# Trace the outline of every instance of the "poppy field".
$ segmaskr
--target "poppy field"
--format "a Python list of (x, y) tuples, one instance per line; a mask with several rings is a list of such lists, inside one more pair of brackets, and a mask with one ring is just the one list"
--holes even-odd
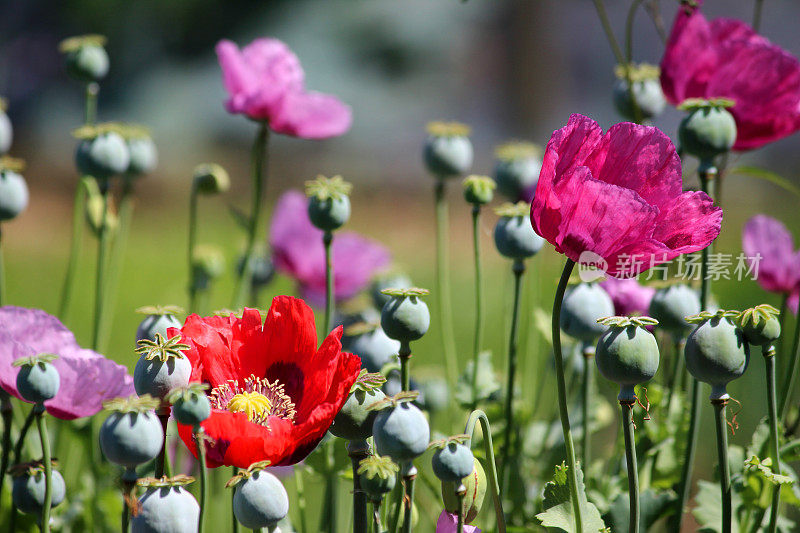
[[(751, 19), (711, 16), (704, 0), (629, 0), (609, 11), (602, 0), (592, 0), (592, 29), (607, 40), (608, 50), (584, 52), (614, 72), (614, 86), (599, 87), (617, 114), (611, 122), (582, 101), (556, 121), (547, 136), (501, 134), (507, 140), (487, 146), (485, 134), (444, 106), (418, 128), (413, 159), (426, 187), (399, 186), (377, 194), (357, 176), (374, 155), (368, 142), (359, 153), (337, 143), (370, 117), (367, 103), (324, 89), (326, 47), (311, 61), (283, 39), (263, 33), (249, 41), (223, 37), (200, 53), (215, 59), (214, 76), (225, 98), (204, 102), (229, 114), (238, 133), (223, 140), (240, 161), (233, 164), (213, 150), (187, 155), (184, 138), (161, 138), (134, 117), (114, 118), (115, 61), (131, 59), (112, 45), (115, 34), (61, 35), (59, 44), (40, 53), (56, 56), (69, 98), (81, 101), (81, 115), (68, 118), (72, 158), (55, 164), (70, 168), (69, 206), (57, 207), (37, 174), (44, 151), (16, 121), (15, 98), (0, 99), (0, 531), (153, 533), (244, 532), (464, 533), (521, 531), (784, 533), (800, 531), (800, 242), (796, 226), (800, 187), (758, 154), (800, 141), (800, 61), (766, 30), (761, 19), (782, 13), (776, 3), (753, 0)], [(179, 159), (181, 194), (160, 193), (153, 180)], [(166, 103), (158, 112), (195, 124)], [(761, 209), (756, 192), (767, 190), (771, 206)], [(638, 60), (656, 49), (652, 64)], [(674, 128), (663, 116), (680, 116)]]

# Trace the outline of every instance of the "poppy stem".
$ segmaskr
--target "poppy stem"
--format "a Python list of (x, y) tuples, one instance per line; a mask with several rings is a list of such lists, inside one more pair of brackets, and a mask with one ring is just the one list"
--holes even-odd
[(675, 390), (680, 388), (682, 381), (681, 377), (685, 368), (683, 354), (685, 343), (685, 337), (675, 341), (675, 348), (673, 354), (674, 357), (670, 374), (670, 382), (668, 386), (669, 392), (668, 392), (666, 404), (662, 405), (662, 409), (666, 409), (667, 413), (674, 397)]
[[(236, 491), (231, 491), (231, 510), (232, 526), (232, 530), (231, 528), (232, 533), (239, 533), (239, 523), (235, 516), (235, 514), (233, 511), (233, 499)], [(239, 472), (239, 467), (233, 467), (232, 472), (233, 476), (236, 476)]]
[[(14, 450), (13, 464), (18, 464), (21, 462), (22, 450), (24, 446), (26, 437), (35, 417), (35, 409), (31, 409), (28, 414), (20, 430)], [(16, 507), (12, 505), (11, 508), (11, 515), (9, 527), (12, 532), (15, 531), (15, 526), (18, 514)]]
[(99, 184), (102, 191), (102, 213), (97, 241), (97, 254), (95, 288), (95, 301), (92, 343), (92, 349), (99, 352), (101, 322), (101, 318), (104, 311), (104, 294), (106, 282), (106, 270), (107, 262), (106, 258), (110, 234), (108, 226), (110, 203), (110, 185), (106, 179)]
[(582, 353), (584, 360), (584, 364), (582, 380), (582, 462), (588, 469), (591, 451), (591, 433), (590, 429), (591, 417), (591, 401), (594, 378), (594, 374), (593, 369), (594, 365), (593, 358), (595, 354), (595, 347), (587, 344), (583, 349)]
[(2, 238), (2, 232), (0, 229), (0, 306), (4, 305), (5, 287), (5, 273), (3, 257)]
[(463, 526), (464, 522), (463, 507), (464, 500), (466, 493), (466, 488), (461, 482), (456, 490), (456, 494), (458, 499), (458, 505), (456, 513), (457, 517), (457, 525), (456, 532), (463, 533)]
[(168, 405), (159, 409), (157, 413), (163, 432), (163, 438), (161, 450), (156, 459), (154, 477), (159, 478), (165, 475), (170, 475), (168, 464), (168, 460), (166, 456), (167, 427), (170, 414), (170, 408)]
[(134, 468), (124, 470), (122, 477), (122, 485), (123, 507), (121, 518), (121, 533), (128, 533), (129, 528), (131, 509), (129, 503), (134, 501), (134, 491), (136, 484), (137, 474)]
[(400, 361), (401, 371), (401, 386), (403, 391), (410, 391), (410, 362), (411, 354), (410, 343), (402, 340), (398, 356)]
[(560, 317), (563, 298), (570, 276), (575, 264), (573, 260), (568, 258), (564, 267), (555, 295), (552, 317), (552, 336), (557, 379), (559, 411), (567, 456), (570, 496), (575, 517), (575, 531), (583, 531), (581, 503), (578, 491), (577, 468), (573, 439), (570, 426), (566, 394), (566, 387), (561, 342)]
[(800, 361), (800, 353), (797, 352), (800, 347), (800, 311), (798, 313), (793, 334), (793, 340), (791, 350), (789, 367), (785, 377), (781, 392), (781, 398), (780, 409), (777, 414), (781, 420), (784, 420), (790, 403)]
[[(510, 475), (509, 460), (512, 446), (511, 445), (513, 422), (513, 409), (514, 387), (517, 364), (518, 329), (521, 294), (522, 278), (525, 271), (525, 263), (518, 259), (513, 262), (512, 270), (514, 275), (514, 297), (513, 301), (511, 326), (509, 334), (507, 375), (507, 383), (505, 401), (505, 420), (504, 437), (501, 460), (501, 486), (503, 491), (507, 490)], [(477, 375), (477, 368), (473, 369)]]
[(204, 514), (208, 504), (207, 493), (207, 470), (206, 461), (205, 436), (203, 428), (199, 424), (194, 428), (194, 433), (197, 449), (199, 464), (200, 490), (200, 509), (198, 521), (198, 533), (204, 533)]
[(627, 467), (630, 511), (629, 516), (629, 524), (628, 531), (633, 532), (639, 532), (640, 511), (638, 469), (634, 433), (635, 428), (632, 416), (635, 401), (623, 400), (619, 400), (622, 416), (622, 422), (625, 444), (626, 461)]
[(295, 488), (297, 495), (297, 505), (300, 521), (301, 532), (305, 533), (308, 531), (307, 527), (306, 506), (306, 502), (304, 486), (304, 479), (303, 470), (301, 465), (296, 465), (294, 469)]
[(623, 65), (625, 64), (625, 58), (621, 49), (615, 37), (609, 21), (607, 13), (603, 4), (602, 0), (593, 0), (595, 8), (606, 36), (615, 58), (618, 64)]
[(325, 253), (326, 281), (326, 298), (324, 330), (325, 335), (329, 334), (333, 328), (334, 300), (335, 302), (334, 289), (334, 275), (333, 268), (332, 247), (333, 235), (331, 231), (325, 231), (323, 235), (323, 241)]
[(412, 527), (412, 511), (414, 496), (415, 482), (417, 474), (417, 470), (414, 466), (412, 462), (408, 462), (404, 467), (405, 472), (403, 475), (403, 484), (405, 488), (405, 494), (403, 500), (403, 514), (402, 533), (411, 533)]
[(78, 259), (80, 255), (83, 237), (84, 217), (84, 209), (86, 190), (85, 182), (88, 178), (85, 176), (80, 178), (76, 187), (73, 207), (71, 237), (71, 243), (67, 267), (61, 293), (58, 315), (61, 320), (65, 319), (73, 288), (77, 271)]
[[(777, 406), (775, 384), (776, 386), (775, 369), (775, 356), (776, 352), (773, 346), (763, 348), (763, 354), (765, 361), (767, 388), (768, 413), (770, 425), (770, 454), (772, 461), (772, 469), (775, 474), (781, 475), (778, 425)], [(773, 487), (769, 525), (767, 532), (774, 533), (777, 531), (777, 521), (779, 512), (780, 496), (780, 492), (782, 485), (778, 484)]]
[(449, 219), (448, 214), (448, 206), (446, 198), (446, 182), (444, 177), (437, 176), (435, 186), (436, 238), (436, 267), (438, 310), (441, 327), (443, 347), (447, 375), (452, 382), (458, 374), (458, 370), (452, 320), (450, 281), (449, 277), (448, 230)]
[(11, 429), (13, 414), (13, 407), (8, 394), (4, 390), (0, 390), (0, 412), (2, 415), (3, 424), (2, 445), (2, 458), (0, 461), (0, 506), (2, 502), (2, 492), (5, 482), (5, 477), (9, 464), (11, 456)]
[(84, 121), (85, 125), (91, 125), (95, 123), (97, 110), (97, 101), (99, 90), (99, 84), (95, 82), (86, 83), (85, 92), (85, 98)]
[(268, 155), (269, 129), (267, 122), (261, 121), (251, 152), (252, 164), (252, 181), (253, 189), (251, 197), (252, 203), (250, 216), (248, 220), (247, 244), (243, 262), (243, 267), (236, 280), (233, 304), (233, 309), (238, 309), (243, 305), (251, 283), (253, 264), (253, 259), (256, 249), (258, 230), (261, 226), (262, 210), (266, 187), (266, 170), (268, 162)]
[(364, 440), (353, 440), (348, 442), (347, 446), (348, 454), (351, 459), (353, 475), (353, 533), (367, 533), (369, 523), (367, 511), (367, 496), (365, 492), (361, 490), (360, 477), (357, 472), (360, 462), (369, 456), (369, 444)]
[(372, 502), (373, 508), (373, 533), (383, 533), (384, 529), (381, 520), (380, 508), (381, 504), (381, 500), (375, 500)]
[(495, 509), (497, 529), (498, 533), (506, 533), (505, 517), (502, 506), (502, 501), (500, 495), (499, 480), (493, 448), (491, 427), (487, 416), (483, 410), (472, 410), (466, 424), (464, 433), (468, 436), (469, 440), (465, 444), (467, 447), (472, 448), (473, 437), (476, 425), (480, 422), (482, 433), (486, 460), (488, 461), (488, 477), (489, 487), (492, 493), (493, 501)]
[(188, 245), (187, 252), (187, 257), (189, 300), (189, 306), (188, 310), (190, 314), (197, 311), (197, 289), (194, 278), (194, 270), (193, 266), (196, 243), (197, 221), (198, 195), (196, 187), (193, 185), (190, 193), (189, 214)]
[(481, 209), (480, 204), (473, 204), (472, 213), (472, 225), (475, 277), (475, 292), (476, 312), (475, 316), (473, 354), (472, 381), (472, 409), (476, 409), (478, 404), (478, 372), (479, 356), (483, 339), (483, 299), (482, 274), (480, 254), (480, 217)]
[(726, 417), (726, 412), (727, 398), (711, 401), (714, 408), (715, 412), (718, 457), (719, 463), (721, 496), (722, 500), (722, 533), (731, 533), (731, 528), (732, 510), (731, 499), (732, 495), (731, 490), (731, 482), (728, 455)]
[(52, 498), (52, 474), (51, 451), (47, 428), (45, 419), (46, 413), (43, 403), (35, 405), (33, 409), (36, 414), (36, 420), (40, 438), (43, 458), (45, 482), (45, 489), (44, 498), (42, 506), (40, 529), (41, 533), (49, 533), (50, 529), (50, 510)]
[(763, 4), (763, 0), (755, 0), (754, 8), (753, 23), (752, 27), (755, 32), (758, 32), (760, 27), (762, 10)]
[(625, 67), (625, 76), (635, 124), (641, 124), (643, 119), (641, 109), (635, 97), (632, 76), (632, 68), (631, 70), (633, 51), (633, 29), (636, 12), (643, 0), (634, 0), (629, 8), (626, 21), (625, 38), (625, 50), (626, 56)]

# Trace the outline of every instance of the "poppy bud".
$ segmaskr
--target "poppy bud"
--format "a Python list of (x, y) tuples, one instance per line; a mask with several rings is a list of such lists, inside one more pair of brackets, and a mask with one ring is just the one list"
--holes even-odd
[(230, 179), (226, 170), (221, 166), (215, 163), (206, 163), (196, 166), (193, 172), (193, 187), (196, 193), (210, 195), (223, 193), (228, 191), (230, 187)]
[(136, 337), (137, 342), (143, 339), (156, 340), (156, 333), (161, 334), (163, 338), (168, 338), (167, 329), (172, 327), (176, 328), (180, 328), (183, 324), (174, 316), (183, 312), (183, 310), (177, 307), (168, 306), (164, 307), (158, 306), (148, 306), (137, 309), (137, 313), (142, 313), (147, 315), (140, 323), (137, 328)]
[[(661, 114), (665, 108), (666, 102), (659, 79), (660, 69), (653, 65), (645, 64), (635, 65), (631, 64), (627, 66), (618, 66), (615, 72), (618, 79), (613, 90), (613, 102), (616, 109), (625, 119), (633, 121), (637, 118), (648, 120)], [(634, 100), (639, 111), (638, 118), (633, 106)], [(629, 76), (632, 87), (631, 91), (628, 81)]]
[(470, 175), (463, 181), (465, 199), (468, 203), (479, 206), (487, 204), (491, 202), (494, 196), (494, 190), (496, 187), (495, 181), (487, 176)]
[(396, 474), (400, 468), (389, 458), (376, 455), (372, 455), (360, 461), (357, 471), (361, 487), (367, 494), (371, 501), (380, 501), (384, 495), (392, 491), (396, 482)]
[(133, 378), (135, 390), (139, 396), (147, 394), (161, 400), (165, 400), (168, 394), (175, 388), (188, 386), (192, 368), (191, 363), (182, 351), (190, 347), (180, 343), (180, 336), (166, 338), (157, 332), (155, 341), (144, 339), (137, 342), (139, 347), (135, 350), (140, 356), (135, 366)]
[[(473, 468), (470, 474), (460, 480), (460, 484), (464, 485), (466, 489), (466, 494), (463, 500), (461, 511), (464, 517), (465, 523), (470, 523), (476, 518), (482, 506), (487, 489), (487, 481), (485, 472), (480, 462), (477, 458), (473, 458)], [(449, 512), (457, 514), (459, 505), (459, 499), (456, 494), (457, 482), (442, 482), (441, 492), (445, 509)]]
[(680, 104), (679, 109), (687, 111), (688, 115), (680, 123), (678, 132), (681, 148), (686, 152), (693, 155), (702, 160), (710, 160), (717, 156), (727, 152), (732, 148), (736, 140), (737, 132), (736, 123), (733, 117), (726, 108), (735, 105), (733, 101), (722, 99), (711, 100), (689, 99)]
[(513, 141), (504, 144), (496, 148), (495, 153), (496, 159), (494, 175), (498, 190), (510, 201), (515, 202), (528, 196), (532, 197), (537, 184), (542, 164), (541, 157), (541, 148), (533, 143)]
[(209, 386), (205, 384), (193, 383), (186, 386), (175, 388), (169, 394), (167, 399), (172, 406), (172, 415), (178, 423), (188, 425), (196, 430), (202, 422), (209, 418), (211, 413), (211, 405), (205, 391)]
[(80, 82), (98, 82), (107, 75), (109, 67), (109, 58), (104, 47), (106, 40), (104, 36), (98, 35), (87, 35), (69, 38), (61, 42), (59, 48), (65, 55), (66, 68), (69, 75)]
[(743, 311), (738, 317), (738, 323), (748, 343), (755, 346), (761, 346), (767, 348), (773, 344), (779, 339), (781, 332), (781, 328), (779, 318), (781, 313), (772, 306), (766, 304), (762, 304), (750, 309)]
[(375, 445), (379, 454), (389, 456), (396, 462), (401, 464), (411, 461), (425, 452), (428, 446), (430, 437), (430, 430), (428, 422), (421, 410), (408, 401), (394, 404), (379, 411), (373, 426), (373, 433)]
[(351, 209), (349, 194), (353, 186), (344, 181), (340, 175), (330, 178), (320, 175), (314, 180), (306, 182), (306, 194), (309, 198), (308, 209), (309, 219), (315, 227), (324, 231), (332, 231), (344, 225), (350, 219)]
[(727, 383), (743, 375), (749, 363), (749, 346), (741, 330), (731, 321), (731, 317), (738, 316), (737, 312), (720, 310), (715, 313), (703, 312), (686, 319), (697, 325), (687, 339), (685, 348), (686, 368), (695, 379), (710, 384), (712, 388), (710, 398), (714, 400), (729, 398), (726, 389)]
[(432, 122), (427, 125), (428, 136), (423, 147), (423, 158), (429, 172), (435, 176), (444, 178), (462, 175), (469, 170), (473, 162), (473, 148), (469, 138), (470, 128), (466, 125), (455, 122), (448, 123), (442, 122)]
[(382, 400), (385, 396), (379, 387), (367, 390), (357, 389), (352, 392), (335, 419), (329, 430), (335, 436), (348, 440), (365, 440), (372, 435), (372, 426), (379, 411), (367, 409), (368, 407), (378, 401)]

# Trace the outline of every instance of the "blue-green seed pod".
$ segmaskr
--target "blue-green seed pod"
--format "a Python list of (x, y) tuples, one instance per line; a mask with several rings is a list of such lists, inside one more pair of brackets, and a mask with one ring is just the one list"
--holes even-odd
[(381, 326), (387, 336), (402, 343), (418, 340), (428, 331), (430, 324), (430, 313), (427, 306), (420, 297), (429, 293), (424, 289), (409, 288), (411, 289), (385, 289), (386, 294), (391, 291), (392, 299), (384, 305), (381, 315)]
[(342, 196), (338, 198), (328, 198), (324, 200), (320, 200), (315, 197), (309, 198), (308, 212), (310, 220), (315, 227), (324, 231), (332, 231), (341, 227), (349, 220), (351, 212), (350, 198), (346, 196)]
[[(465, 523), (470, 523), (475, 520), (482, 506), (486, 493), (488, 485), (485, 471), (478, 459), (473, 459), (474, 464), (473, 469), (469, 475), (461, 479), (460, 483), (464, 485), (466, 489), (466, 493), (463, 499), (461, 510), (464, 517)], [(442, 482), (441, 487), (441, 493), (445, 509), (449, 512), (454, 514), (458, 512), (459, 499), (456, 493), (458, 486), (458, 482)]]
[[(108, 460), (126, 468), (132, 469), (155, 458), (161, 450), (164, 435), (160, 422), (152, 410), (137, 411), (113, 412), (106, 418), (100, 429), (99, 436), (101, 450)], [(150, 407), (155, 407), (158, 402), (150, 400)]]
[(642, 317), (613, 317), (602, 322), (609, 327), (600, 338), (597, 345), (595, 359), (599, 372), (607, 379), (620, 385), (620, 392), (618, 397), (619, 401), (634, 401), (636, 397), (634, 390), (634, 386), (648, 381), (654, 377), (659, 367), (659, 351), (657, 342), (653, 334), (646, 330), (644, 326), (652, 325), (657, 321)]
[(459, 442), (448, 442), (442, 447), (436, 450), (432, 457), (432, 467), (436, 477), (445, 482), (456, 482), (467, 476), (473, 471), (474, 465), (474, 458), (470, 449)]
[(544, 239), (535, 233), (528, 217), (530, 206), (523, 201), (516, 204), (505, 204), (495, 210), (500, 217), (494, 229), (494, 239), (497, 250), (503, 256), (513, 260), (522, 260), (532, 257), (540, 251), (544, 243)]
[(668, 332), (675, 337), (679, 339), (683, 338), (693, 329), (693, 325), (684, 319), (688, 316), (695, 315), (701, 311), (699, 295), (696, 291), (687, 285), (679, 284), (656, 290), (649, 307), (648, 315), (655, 319), (659, 322), (658, 327)]
[(77, 167), (82, 174), (93, 176), (99, 180), (107, 179), (115, 175), (122, 174), (128, 170), (130, 163), (130, 154), (127, 143), (122, 136), (114, 131), (104, 131), (95, 137), (82, 139), (78, 145), (75, 157)]
[(688, 115), (683, 119), (679, 126), (678, 132), (681, 148), (686, 152), (702, 160), (710, 160), (717, 156), (728, 152), (733, 146), (736, 140), (737, 132), (735, 120), (725, 107), (730, 103), (726, 101), (701, 101), (693, 100), (682, 103), (679, 108), (688, 111)]
[(206, 394), (194, 394), (187, 397), (182, 397), (176, 400), (172, 406), (172, 413), (177, 422), (194, 427), (210, 417), (211, 411), (210, 403)]
[(614, 315), (614, 306), (609, 294), (597, 284), (591, 283), (580, 283), (567, 289), (563, 299), (560, 320), (560, 327), (566, 334), (574, 338), (587, 343), (592, 343), (607, 329), (596, 321), (600, 319)]
[(369, 410), (368, 407), (378, 401), (382, 400), (385, 396), (380, 388), (367, 391), (358, 389), (351, 393), (329, 429), (332, 434), (340, 438), (348, 440), (365, 440), (371, 436), (373, 423), (378, 414), (377, 410)]
[(66, 68), (69, 75), (75, 79), (82, 82), (98, 82), (104, 78), (107, 74), (109, 69), (109, 58), (107, 53), (102, 44), (90, 43), (84, 43), (84, 44), (66, 53)]
[(476, 206), (484, 205), (490, 203), (494, 197), (494, 190), (496, 187), (495, 181), (487, 176), (470, 175), (463, 181), (464, 197), (467, 202)]
[[(43, 469), (38, 469), (34, 474), (22, 473), (14, 477), (12, 488), (12, 502), (19, 511), (26, 514), (41, 514), (45, 498), (46, 481)], [(62, 503), (65, 498), (65, 484), (63, 476), (55, 468), (51, 472), (51, 509)]]
[(144, 340), (139, 342), (136, 351), (140, 356), (135, 367), (133, 378), (135, 390), (140, 397), (146, 394), (164, 401), (173, 389), (185, 387), (189, 384), (192, 366), (189, 360), (182, 352), (190, 347), (185, 344), (181, 344), (179, 336), (167, 339), (157, 333), (155, 341)]
[(9, 118), (3, 110), (2, 105), (0, 105), (0, 156), (5, 155), (9, 150), (13, 141), (13, 126)]
[(712, 400), (729, 398), (725, 388), (729, 382), (741, 376), (748, 366), (750, 354), (748, 345), (741, 330), (731, 321), (729, 312), (720, 310), (716, 314), (702, 313), (691, 318), (698, 324), (687, 339), (685, 348), (686, 368), (696, 380), (710, 384), (712, 388), (710, 397)]
[(383, 457), (371, 455), (360, 462), (357, 472), (362, 490), (366, 492), (371, 501), (380, 501), (384, 495), (390, 492), (394, 489), (396, 482), (396, 474), (398, 470), (398, 466), (391, 461), (388, 457)]
[(130, 156), (130, 160), (127, 172), (128, 174), (136, 176), (147, 174), (153, 171), (157, 165), (158, 161), (158, 154), (156, 146), (152, 139), (148, 136), (142, 136), (128, 139), (128, 148)]
[(170, 328), (181, 328), (183, 324), (171, 313), (169, 314), (150, 314), (142, 320), (137, 328), (136, 337), (137, 342), (143, 339), (147, 339), (153, 341), (156, 339), (156, 334), (160, 334), (163, 338), (170, 338), (166, 331)]
[(458, 123), (433, 122), (427, 125), (428, 135), (423, 148), (423, 159), (428, 170), (432, 175), (443, 178), (460, 176), (467, 173), (473, 164), (473, 149), (472, 144), (468, 136), (470, 131), (469, 127)]
[(192, 494), (182, 486), (155, 486), (149, 487), (139, 499), (138, 511), (131, 520), (131, 533), (197, 533), (200, 506)]
[(413, 286), (410, 278), (406, 275), (402, 273), (388, 273), (377, 277), (373, 282), (371, 286), (370, 291), (374, 306), (378, 309), (382, 309), (385, 304), (391, 299), (391, 296), (382, 293), (383, 289), (396, 288), (409, 288)]
[(362, 368), (366, 368), (370, 372), (377, 372), (394, 357), (399, 353), (400, 343), (399, 341), (389, 338), (381, 327), (376, 327), (368, 331), (351, 334), (352, 328), (344, 330), (346, 335), (342, 339), (343, 350), (358, 355), (362, 363)]
[(29, 194), (26, 182), (20, 174), (9, 169), (0, 169), (0, 221), (10, 220), (15, 218), (27, 208), (29, 199)]
[(49, 361), (39, 360), (31, 364), (22, 364), (16, 379), (16, 383), (17, 389), (21, 397), (25, 400), (36, 404), (40, 404), (55, 397), (58, 392), (60, 385), (60, 377), (58, 371)]
[(262, 470), (254, 473), (236, 485), (233, 500), (233, 509), (235, 517), (244, 527), (256, 529), (274, 526), (288, 514), (289, 508), (288, 494), (278, 478), (271, 474)]
[(516, 202), (528, 196), (532, 196), (531, 192), (535, 190), (542, 164), (541, 157), (541, 148), (534, 144), (525, 142), (509, 142), (500, 146), (495, 150), (496, 160), (494, 172), (494, 177), (499, 192), (512, 202)]
[(428, 446), (430, 438), (430, 430), (428, 422), (421, 410), (409, 402), (404, 402), (382, 409), (374, 421), (373, 429), (374, 443), (379, 454), (391, 457), (393, 461), (400, 464), (411, 461), (424, 453)]
[(737, 322), (743, 333), (748, 343), (754, 346), (760, 346), (767, 348), (775, 344), (781, 335), (780, 312), (775, 308), (766, 304), (762, 304), (744, 311), (737, 316)]
[[(661, 86), (659, 78), (660, 73), (658, 67), (646, 64), (638, 65), (618, 66), (616, 70), (617, 80), (613, 90), (613, 102), (616, 109), (625, 119), (633, 121), (639, 118), (647, 120), (655, 117), (661, 114), (665, 108), (666, 102)], [(638, 118), (634, 110), (633, 101), (636, 102), (639, 112)], [(629, 90), (628, 77), (631, 77), (632, 91)], [(631, 69), (629, 74), (626, 69)]]

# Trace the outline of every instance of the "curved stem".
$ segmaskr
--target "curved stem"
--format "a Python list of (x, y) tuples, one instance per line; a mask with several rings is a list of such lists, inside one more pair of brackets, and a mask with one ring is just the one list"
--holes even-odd
[(190, 194), (189, 207), (189, 221), (188, 238), (187, 257), (189, 301), (189, 314), (193, 313), (197, 311), (197, 288), (195, 284), (193, 263), (194, 261), (194, 253), (196, 245), (197, 223), (198, 194), (196, 188), (193, 184)]
[(451, 295), (449, 274), (448, 233), (448, 206), (445, 194), (446, 180), (442, 177), (437, 177), (435, 187), (436, 237), (436, 268), (438, 309), (442, 335), (443, 349), (445, 357), (446, 372), (450, 380), (454, 380), (457, 375), (457, 362), (453, 332), (451, 303), (450, 299)]
[(763, 4), (763, 0), (755, 0), (754, 8), (753, 23), (753, 31), (758, 32), (760, 27), (762, 10)]
[(597, 13), (606, 36), (616, 60), (618, 64), (623, 65), (626, 63), (621, 49), (615, 37), (612, 29), (604, 6), (602, 0), (593, 0)]
[(622, 423), (624, 436), (626, 459), (628, 478), (629, 502), (630, 508), (628, 532), (639, 532), (640, 512), (638, 471), (634, 432), (634, 425), (632, 417), (632, 413), (635, 403), (627, 401), (619, 401), (622, 414)]
[(255, 254), (257, 234), (261, 224), (261, 216), (264, 193), (266, 186), (267, 149), (269, 138), (269, 129), (266, 122), (261, 122), (252, 149), (252, 180), (253, 188), (251, 197), (252, 203), (249, 221), (246, 250), (243, 261), (243, 267), (236, 280), (233, 303), (233, 309), (238, 309), (242, 306), (248, 292), (251, 282), (253, 263), (253, 258)]
[(490, 423), (485, 413), (481, 410), (473, 410), (470, 415), (466, 424), (464, 433), (468, 436), (469, 439), (465, 446), (471, 448), (476, 424), (480, 422), (483, 435), (484, 448), (486, 460), (488, 461), (488, 476), (489, 488), (492, 492), (492, 496), (495, 509), (497, 529), (498, 533), (506, 533), (506, 527), (505, 520), (500, 493), (496, 463), (494, 455)]
[[(770, 453), (772, 461), (772, 469), (775, 474), (781, 474), (779, 443), (778, 424), (776, 393), (775, 386), (776, 382), (775, 377), (775, 348), (769, 347), (764, 350), (767, 387), (768, 413), (770, 424)], [(777, 523), (779, 511), (780, 495), (781, 485), (774, 485), (771, 504), (770, 518), (768, 532), (773, 533), (777, 532)]]
[(559, 411), (567, 456), (570, 495), (575, 517), (575, 531), (583, 531), (581, 508), (578, 489), (577, 472), (577, 465), (569, 418), (566, 394), (563, 359), (561, 345), (560, 317), (563, 298), (575, 262), (568, 257), (558, 285), (554, 301), (552, 317), (552, 328), (553, 348), (556, 368)]
[(483, 339), (483, 299), (482, 274), (480, 254), (480, 214), (481, 208), (479, 204), (474, 204), (472, 210), (472, 228), (475, 276), (475, 297), (476, 309), (474, 331), (472, 382), (472, 409), (477, 408), (478, 401), (477, 394), (478, 372), (479, 356)]
[(334, 291), (334, 276), (333, 267), (332, 248), (333, 234), (329, 231), (325, 231), (323, 235), (323, 241), (325, 254), (326, 278), (326, 297), (324, 335), (327, 335), (333, 328), (333, 319), (335, 298)]
[(93, 350), (99, 351), (101, 319), (104, 310), (104, 296), (106, 269), (106, 255), (109, 239), (108, 221), (110, 198), (110, 185), (106, 180), (106, 183), (101, 183), (102, 195), (102, 214), (97, 243), (97, 254), (95, 288), (95, 301), (92, 344)]
[(583, 349), (584, 364), (582, 381), (582, 463), (587, 469), (589, 464), (591, 452), (591, 433), (590, 429), (591, 417), (591, 399), (594, 377), (593, 367), (594, 347), (588, 346)]
[(800, 361), (800, 353), (798, 353), (800, 346), (800, 312), (799, 310), (793, 334), (793, 339), (790, 356), (790, 361), (788, 369), (781, 391), (781, 399), (780, 401), (778, 415), (781, 420), (785, 419), (791, 399)]
[(40, 527), (41, 533), (48, 533), (50, 530), (50, 512), (52, 497), (52, 469), (50, 445), (45, 419), (46, 413), (43, 404), (37, 404), (34, 408), (40, 438), (43, 457), (45, 481), (45, 491), (42, 509)]
[(730, 471), (728, 462), (727, 443), (726, 412), (727, 400), (719, 400), (717, 401), (711, 401), (715, 411), (717, 442), (717, 447), (719, 464), (721, 496), (722, 500), (722, 533), (731, 533), (732, 508), (731, 503), (731, 486)]
[(410, 362), (411, 354), (410, 343), (406, 341), (402, 341), (398, 355), (400, 361), (401, 379), (401, 391), (410, 391)]
[(2, 492), (5, 482), (5, 477), (9, 464), (11, 456), (11, 429), (13, 414), (12, 404), (9, 395), (0, 388), (0, 412), (2, 416), (3, 423), (2, 446), (2, 458), (0, 461), (0, 505), (2, 505)]
[(367, 533), (369, 522), (367, 511), (367, 496), (365, 492), (361, 490), (360, 482), (360, 478), (357, 472), (361, 460), (369, 456), (369, 443), (363, 441), (349, 441), (347, 446), (352, 465), (353, 481), (353, 533)]
[[(508, 355), (507, 382), (505, 400), (505, 421), (504, 436), (501, 460), (501, 472), (502, 488), (505, 492), (508, 487), (508, 477), (510, 473), (509, 461), (512, 445), (513, 409), (514, 385), (517, 363), (517, 355), (519, 311), (521, 294), (522, 277), (525, 271), (525, 263), (520, 260), (515, 260), (512, 267), (514, 276), (514, 294), (511, 325), (509, 336)], [(477, 367), (475, 370), (477, 375)]]
[(198, 522), (198, 533), (204, 533), (204, 515), (208, 504), (207, 493), (207, 470), (206, 461), (205, 438), (204, 431), (202, 427), (198, 425), (194, 430), (194, 434), (196, 443), (199, 463), (200, 491), (200, 510)]
[(75, 191), (73, 206), (71, 238), (71, 243), (67, 267), (61, 293), (58, 315), (60, 319), (64, 320), (67, 312), (77, 271), (77, 265), (81, 250), (81, 246), (83, 238), (85, 191), (84, 181), (88, 178), (82, 177), (79, 181)]

